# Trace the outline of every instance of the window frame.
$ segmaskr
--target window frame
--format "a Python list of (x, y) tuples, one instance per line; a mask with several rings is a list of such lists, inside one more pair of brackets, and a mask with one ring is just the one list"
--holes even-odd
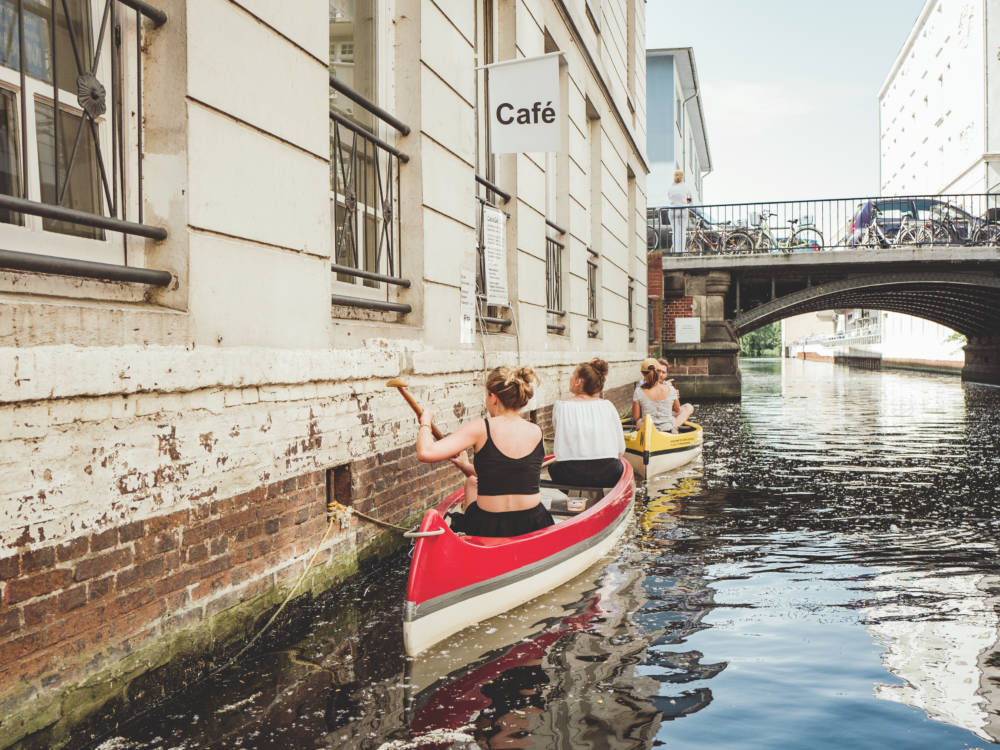
[[(112, 0), (112, 12), (103, 39), (100, 33), (103, 20), (99, 0), (79, 0), (86, 3), (90, 26), (89, 50), (83, 51), (85, 68), (92, 62), (98, 42), (102, 45), (100, 59), (94, 75), (106, 87), (107, 111), (94, 119), (97, 131), (97, 147), (94, 151), (95, 164), (96, 216), (106, 217), (111, 214), (101, 175), (100, 162), (114, 170), (114, 139), (112, 133), (112, 109), (115, 105), (112, 82), (117, 79), (123, 101), (132, 102), (136, 94), (135, 70), (126, 63), (120, 73), (113, 73), (113, 56), (110, 45), (121, 44), (121, 60), (130, 60), (134, 55), (135, 24), (142, 21), (117, 12), (117, 0)], [(0, 241), (5, 249), (117, 265), (124, 265), (131, 251), (141, 244), (141, 240), (129, 246), (123, 232), (100, 228), (103, 237), (85, 237), (44, 228), (45, 219), (40, 215), (20, 212), (22, 224), (0, 222)], [(15, 114), (14, 123), (21, 192), (16, 197), (42, 204), (40, 149), (38, 141), (38, 105), (48, 106), (56, 117), (54, 88), (58, 83), (54, 69), (51, 84), (24, 71), (24, 91), (21, 85), (21, 70), (0, 65), (0, 88), (12, 95)], [(138, 195), (136, 167), (126, 162), (126, 185), (118, 184), (120, 206), (130, 206)], [(77, 92), (59, 88), (59, 114), (87, 119), (77, 100)], [(137, 146), (136, 128), (131, 118), (126, 117), (120, 126), (124, 153), (131, 153)], [(80, 140), (81, 147), (92, 146), (94, 141), (85, 124)], [(71, 58), (68, 62), (58, 55), (57, 66), (76, 65)], [(116, 21), (123, 27), (120, 35), (114, 34), (112, 26)], [(46, 39), (51, 59), (51, 35)], [(110, 188), (112, 176), (107, 174)]]
[[(331, 218), (331, 258), (334, 263), (377, 274), (402, 278), (402, 233), (397, 222), (401, 208), (400, 189), (400, 160), (377, 144), (331, 120), (330, 141), (331, 147), (330, 160), (331, 178), (329, 191)], [(382, 191), (391, 191), (391, 200), (388, 204), (377, 195), (379, 183), (364, 186), (373, 191), (374, 202), (370, 204), (356, 194), (351, 201), (346, 194), (338, 192), (337, 179), (344, 176), (342, 171), (334, 174), (338, 164), (334, 152), (334, 133), (339, 126), (342, 130), (342, 144), (352, 140), (361, 151), (350, 169), (357, 169), (363, 158), (375, 163), (364, 174), (378, 174), (392, 181), (392, 185)], [(374, 11), (375, 79), (373, 103), (380, 106), (392, 99), (394, 84), (391, 72), (394, 68), (392, 24), (380, 22), (386, 18), (392, 18), (394, 0), (371, 0)], [(396, 302), (399, 295), (399, 286), (387, 282), (343, 274), (333, 270), (331, 274), (331, 290), (334, 295), (381, 301)], [(338, 243), (338, 211), (348, 211), (350, 202), (354, 204), (354, 228), (357, 265), (342, 260)], [(360, 129), (393, 149), (397, 145), (396, 130), (377, 116), (372, 114), (372, 126), (358, 125)], [(379, 254), (379, 243), (384, 233), (387, 204), (389, 209), (390, 234), (395, 233), (392, 242), (393, 268), (389, 263), (389, 254), (385, 249)], [(373, 221), (374, 245), (372, 249), (374, 263), (369, 263), (369, 253), (365, 243), (367, 221)], [(353, 47), (352, 66), (357, 64), (359, 44), (355, 36), (350, 43)], [(341, 49), (346, 42), (342, 41), (337, 44)], [(353, 78), (349, 87), (355, 90)], [(328, 13), (328, 26), (332, 23)]]

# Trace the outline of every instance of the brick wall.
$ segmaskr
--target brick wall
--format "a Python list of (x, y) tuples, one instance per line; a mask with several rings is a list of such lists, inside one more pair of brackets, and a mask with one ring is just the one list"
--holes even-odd
[[(303, 589), (315, 593), (356, 570), (359, 561), (400, 538), (356, 517), (344, 526), (325, 522), (328, 485), (336, 499), (378, 518), (397, 523), (409, 522), (460, 484), (462, 475), (450, 464), (420, 465), (412, 449), (417, 424), (407, 404), (380, 379), (72, 398), (0, 405), (0, 489), (5, 494), (0, 507), (0, 748), (29, 734), (46, 747), (82, 716), (71, 695), (93, 708), (156, 688), (158, 673), (185, 674), (184, 660), (198, 670), (205, 655), (231, 652), (259, 627), (331, 529)], [(421, 402), (434, 405), (444, 433), (483, 410), (481, 378), (469, 372), (411, 377), (411, 390)], [(565, 397), (572, 365), (545, 366), (537, 399), (544, 405)], [(612, 365), (614, 382), (631, 381), (606, 393), (621, 406), (630, 397), (633, 363)], [(541, 406), (535, 416), (551, 430), (551, 406)]]
[[(184, 510), (75, 537), (57, 545), (0, 557), (0, 697), (0, 704), (18, 709), (33, 694), (24, 687), (41, 684), (49, 691), (73, 684), (120, 661), (123, 656), (191, 625), (208, 621), (215, 615), (296, 579), (327, 531), (328, 471), (313, 471)], [(350, 481), (334, 497), (382, 520), (398, 523), (440, 499), (460, 484), (461, 476), (450, 464), (422, 465), (410, 445), (351, 463), (346, 469)], [(344, 528), (335, 518), (332, 540), (316, 563), (331, 563), (350, 549), (357, 550), (383, 532), (380, 528), (355, 516)], [(0, 746), (19, 735), (21, 727), (11, 721), (0, 730)], [(55, 712), (36, 740), (50, 738), (64, 717)], [(218, 648), (235, 634), (221, 630), (218, 643), (201, 644), (201, 648)]]
[(664, 301), (662, 332), (662, 339), (663, 343), (671, 343), (675, 342), (675, 335), (674, 318), (679, 317), (693, 317), (693, 296), (682, 296), (669, 299)]

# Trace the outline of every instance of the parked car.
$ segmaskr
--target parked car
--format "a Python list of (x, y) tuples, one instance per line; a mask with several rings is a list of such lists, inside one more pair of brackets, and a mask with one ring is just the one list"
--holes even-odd
[[(978, 229), (987, 223), (987, 219), (976, 217), (964, 210), (942, 200), (931, 198), (886, 198), (870, 200), (860, 204), (853, 217), (848, 245), (853, 246), (861, 242), (865, 229), (872, 223), (877, 212), (879, 226), (889, 242), (893, 241), (907, 217), (919, 226), (945, 225), (951, 236), (946, 239), (952, 242), (969, 243)], [(938, 237), (933, 241), (940, 241)]]

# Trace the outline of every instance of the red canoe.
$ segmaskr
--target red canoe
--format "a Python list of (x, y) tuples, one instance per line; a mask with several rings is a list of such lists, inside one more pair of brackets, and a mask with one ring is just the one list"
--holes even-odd
[(444, 520), (445, 514), (463, 500), (464, 489), (453, 493), (438, 506), (427, 511), (417, 531), (407, 535), (417, 538), (411, 561), (404, 611), (404, 641), (407, 654), (412, 656), (466, 627), (511, 609), (540, 595), (580, 574), (609, 552), (628, 527), (634, 499), (633, 468), (624, 460), (624, 472), (617, 485), (584, 511), (568, 516), (557, 515), (554, 526), (516, 537), (500, 538), (461, 536), (453, 533)]

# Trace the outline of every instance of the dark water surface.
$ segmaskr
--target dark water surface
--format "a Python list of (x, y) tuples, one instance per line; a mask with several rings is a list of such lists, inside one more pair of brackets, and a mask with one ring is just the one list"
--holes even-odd
[(1000, 389), (961, 385), (954, 377), (857, 371), (821, 363), (745, 361), (742, 404), (702, 405), (695, 411), (707, 434), (703, 461), (653, 481), (637, 505), (635, 531), (611, 559), (543, 599), (466, 631), (413, 661), (402, 656), (401, 606), (408, 562), (405, 556), (312, 604), (237, 666), (121, 726), (102, 748), (559, 748), (983, 748), (1000, 743), (1000, 423)]

